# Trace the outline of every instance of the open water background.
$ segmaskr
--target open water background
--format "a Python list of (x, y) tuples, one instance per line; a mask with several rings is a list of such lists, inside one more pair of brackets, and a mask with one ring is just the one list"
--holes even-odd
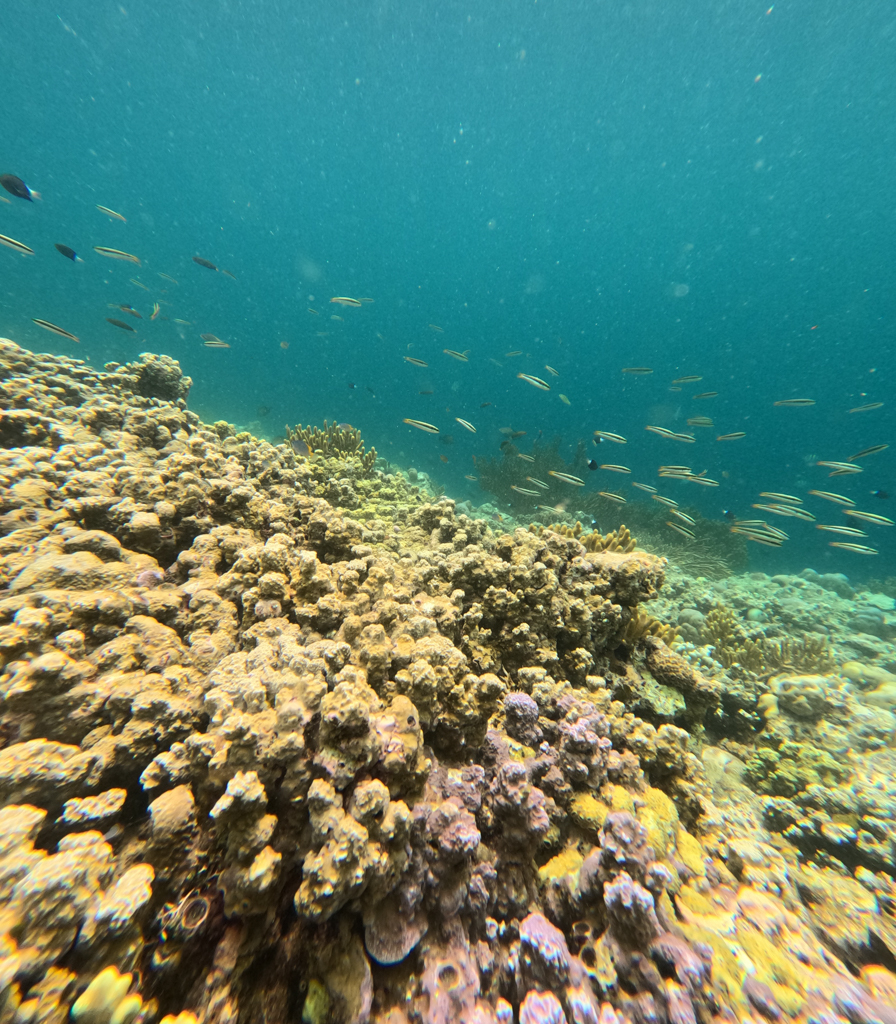
[[(869, 445), (894, 441), (896, 418), (894, 200), (896, 8), (875, 0), (854, 2), (546, 2), (286, 2), (282, 0), (127, 3), (36, 0), (0, 11), (4, 93), (0, 171), (20, 175), (44, 200), (0, 204), (0, 230), (37, 250), (30, 258), (0, 248), (0, 332), (29, 347), (106, 362), (149, 350), (174, 355), (195, 381), (190, 405), (206, 419), (224, 418), (274, 438), (286, 422), (349, 421), (389, 460), (427, 470), (454, 497), (482, 501), (471, 456), (497, 454), (501, 425), (548, 437), (561, 436), (566, 457), (596, 428), (617, 431), (631, 443), (591, 450), (601, 461), (622, 462), (653, 484), (658, 463), (686, 463), (722, 481), (718, 490), (675, 483), (661, 490), (717, 519), (725, 507), (746, 514), (759, 489), (796, 493), (814, 487), (848, 494), (864, 509), (896, 518), (896, 447), (863, 461), (864, 474), (830, 480), (814, 459), (842, 459)], [(811, 525), (771, 519), (794, 538), (782, 550), (753, 550), (754, 568), (896, 575), (896, 528), (867, 527), (876, 560), (833, 549)], [(133, 304), (147, 317), (154, 299), (191, 326), (147, 319), (128, 335), (105, 322), (109, 302)], [(647, 422), (682, 431), (693, 414), (714, 418), (695, 445), (679, 445), (643, 432)], [(646, 501), (616, 475), (594, 473), (587, 483)], [(31, 316), (50, 320), (82, 337), (77, 346), (32, 325)], [(139, 254), (142, 268), (97, 256), (94, 244)], [(436, 423), (454, 444), (403, 425), (404, 416)], [(375, 298), (359, 310), (330, 305), (333, 294)], [(551, 379), (552, 392), (537, 391), (515, 377), (521, 371)], [(816, 399), (811, 409), (781, 409), (771, 403), (796, 396)], [(847, 523), (836, 507), (814, 502), (819, 521)], [(57, 241), (73, 246), (86, 262), (72, 265), (52, 249)], [(193, 254), (233, 271), (238, 281), (196, 266)], [(201, 331), (231, 342), (229, 351), (202, 348)], [(672, 377), (699, 373), (704, 380), (670, 393)], [(624, 377), (623, 366), (652, 366), (650, 377)], [(743, 441), (717, 444), (715, 434), (747, 430)], [(107, 220), (96, 203), (121, 211), (128, 224)], [(848, 415), (849, 407), (884, 400), (877, 411)], [(444, 347), (470, 351), (468, 364), (444, 356)], [(692, 393), (717, 389), (718, 398), (694, 402)], [(455, 415), (475, 423), (476, 436), (455, 424)], [(405, 364), (405, 354), (428, 361), (426, 370)], [(894, 493), (888, 501), (869, 496), (878, 487)]]

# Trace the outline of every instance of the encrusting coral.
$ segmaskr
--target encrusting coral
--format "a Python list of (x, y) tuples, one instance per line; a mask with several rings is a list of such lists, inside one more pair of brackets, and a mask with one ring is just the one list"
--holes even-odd
[[(152, 357), (97, 373), (76, 360), (36, 356), (3, 341), (0, 353), (8, 410), (2, 414), (0, 525), (0, 1016), (16, 1021), (86, 1021), (92, 1024), (303, 1021), (336, 1023), (635, 1024), (759, 1019), (886, 1021), (896, 981), (860, 940), (874, 907), (893, 905), (883, 870), (854, 880), (830, 862), (814, 872), (779, 835), (774, 847), (761, 820), (789, 808), (721, 807), (699, 753), (722, 688), (673, 650), (639, 606), (659, 593), (667, 566), (623, 534), (601, 539), (549, 528), (501, 533), (383, 472), (346, 459), (338, 481), (296, 451), (202, 423), (183, 406), (188, 384), (175, 364)], [(820, 685), (785, 677), (769, 691), (785, 714), (816, 725), (838, 705)], [(824, 948), (814, 934), (840, 896), (859, 901), (847, 882), (866, 894), (855, 928), (839, 930), (837, 951)], [(789, 740), (779, 731), (767, 749), (782, 751)]]

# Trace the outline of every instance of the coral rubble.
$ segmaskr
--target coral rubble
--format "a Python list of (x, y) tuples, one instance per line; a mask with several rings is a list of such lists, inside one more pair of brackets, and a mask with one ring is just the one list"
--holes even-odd
[[(550, 527), (500, 533), (376, 466), (355, 435), (301, 432), (279, 447), (201, 420), (185, 408), (189, 383), (174, 361), (152, 356), (97, 372), (75, 360), (35, 355), (0, 342), (5, 401), (0, 422), (0, 1020), (117, 1024), (222, 1022), (668, 1024), (766, 1020), (887, 1021), (896, 1013), (893, 789), (896, 677), (864, 660), (835, 669), (836, 643), (751, 635), (735, 610), (720, 614), (715, 596), (682, 608), (663, 559), (639, 550), (626, 530), (609, 537)], [(762, 665), (725, 655), (750, 641), (762, 651)]]

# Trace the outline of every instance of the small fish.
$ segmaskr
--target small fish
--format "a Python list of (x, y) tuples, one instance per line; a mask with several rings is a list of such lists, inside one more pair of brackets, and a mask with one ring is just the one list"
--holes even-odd
[(531, 476), (527, 476), (526, 479), (528, 481), (543, 489), (549, 489), (550, 485), (547, 483)]
[(691, 530), (686, 527), (671, 521), (666, 521), (666, 525), (680, 534), (689, 538), (690, 539), (696, 539), (696, 534)]
[(519, 356), (523, 354), (522, 350), (514, 350), (504, 354), (504, 358), (510, 358)]
[(882, 499), (889, 499), (889, 493), (882, 489), (878, 489), (870, 491), (870, 495)]
[(564, 394), (560, 393), (559, 396), (560, 400), (567, 406), (571, 406), (571, 402), (569, 398)]
[(594, 430), (594, 436), (602, 440), (607, 440), (615, 443), (624, 444), (628, 442), (625, 438), (618, 434), (606, 431)]
[(884, 451), (891, 446), (887, 443), (870, 446), (849, 457), (847, 461), (852, 462), (861, 458)]
[(894, 526), (896, 523), (887, 517), (850, 508), (843, 509), (844, 514), (848, 515), (866, 522), (878, 525)]
[(667, 389), (671, 392), (681, 392), (682, 388), (676, 385), (672, 385)]
[(360, 307), (362, 303), (359, 299), (345, 296), (335, 296), (330, 299), (330, 303), (334, 303), (345, 306), (356, 307)]
[(855, 501), (844, 496), (831, 492), (819, 490), (810, 490), (806, 493), (845, 506), (855, 506)]
[(659, 472), (661, 473), (692, 474), (692, 467), (676, 465), (660, 465)]
[(408, 356), (404, 356), (403, 359), (412, 365), (420, 367), (428, 367), (428, 363), (420, 359), (413, 357)]
[(679, 384), (695, 382), (702, 380), (704, 378), (699, 375), (688, 375), (677, 378), (672, 381), (673, 384)]
[(482, 402), (484, 403), (480, 403), (480, 409), (488, 407), (492, 405), (492, 403), (490, 402)]
[(292, 449), (296, 454), (306, 458), (311, 456), (312, 452), (307, 443), (297, 438), (292, 438), (289, 443)]
[(873, 402), (861, 406), (852, 408), (847, 411), (850, 413), (857, 413), (871, 411), (883, 407), (884, 403), (882, 402)]
[(671, 438), (675, 436), (673, 431), (667, 428), (651, 425), (645, 426), (645, 430), (656, 434), (662, 437)]
[(449, 461), (448, 457), (443, 454), (439, 456), (441, 462), (442, 462), (447, 464)]
[(148, 292), (151, 290), (142, 282), (135, 278), (129, 279), (131, 283)]
[(39, 318), (32, 318), (32, 321), (37, 325), (47, 330), (57, 334), (75, 342), (79, 342), (79, 338), (73, 334), (50, 322)]
[(774, 402), (774, 407), (806, 407), (815, 405), (816, 401), (811, 399), (803, 398), (793, 398)]
[(706, 487), (716, 487), (720, 486), (719, 481), (699, 475), (688, 477), (693, 482)]
[(598, 493), (601, 497), (619, 504), (627, 503), (627, 500), (623, 496), (613, 492), (599, 491)]
[(529, 496), (539, 496), (542, 491), (525, 488), (515, 485), (511, 485), (511, 489), (521, 494)]
[(476, 482), (479, 478), (473, 475), (467, 474), (466, 476), (465, 474), (465, 479), (470, 480), (468, 481)]
[(720, 394), (716, 391), (709, 391), (694, 395), (693, 397), (695, 400), (706, 399), (716, 397)]
[(743, 536), (748, 540), (765, 546), (776, 547), (781, 547), (783, 542), (781, 539), (773, 535), (745, 530), (740, 530), (734, 527), (730, 531)]
[(648, 375), (654, 372), (652, 368), (642, 367), (627, 367), (622, 369), (623, 373), (634, 375)]
[(134, 255), (113, 248), (98, 246), (94, 246), (94, 250), (99, 254), (113, 259), (131, 262), (141, 266), (141, 260)]
[(428, 325), (430, 329), (436, 332), (440, 333), (444, 333), (444, 329), (437, 325), (430, 323)]
[(311, 307), (307, 307), (307, 312), (314, 315), (320, 315), (318, 310), (315, 309)]
[(106, 318), (107, 322), (117, 327), (126, 331), (135, 333), (135, 329), (128, 324), (124, 322), (117, 319), (110, 318)]
[(211, 339), (203, 341), (203, 346), (218, 349), (229, 349), (231, 345), (211, 335)]
[(467, 430), (473, 433), (477, 433), (476, 427), (466, 420), (455, 416), (456, 423), (457, 422), (463, 427)]
[(159, 276), (177, 285), (178, 285), (178, 281), (171, 276), (163, 272), (157, 272)]
[(289, 346), (289, 342), (285, 341), (280, 341), (279, 346), (283, 351), (288, 350)]
[(816, 524), (816, 529), (854, 537), (865, 537), (868, 535), (865, 532), (856, 528), (837, 525)]
[(776, 501), (790, 503), (799, 505), (802, 504), (802, 499), (798, 497), (778, 492), (760, 492), (760, 497), (768, 498)]
[(862, 467), (858, 466), (853, 463), (847, 462), (841, 462), (826, 460), (816, 461), (816, 465), (837, 470), (845, 474), (863, 472)]
[(160, 310), (160, 305), (158, 302), (154, 302), (153, 306), (153, 310), (149, 320), (155, 320), (159, 316)]
[(559, 372), (554, 368), (547, 364), (546, 363), (544, 368), (553, 376), (559, 377)]
[(203, 258), (196, 256), (192, 257), (194, 262), (203, 267), (210, 270), (214, 271), (218, 270), (217, 266), (211, 262)]
[(587, 462), (587, 466), (590, 471), (595, 471), (599, 468), (599, 464), (596, 460), (592, 459)]
[(676, 508), (670, 508), (670, 514), (690, 525), (696, 525), (696, 520), (692, 517)]
[(35, 198), (40, 199), (40, 193), (30, 189), (22, 179), (15, 175), (11, 174), (0, 175), (0, 185), (8, 192), (14, 196), (31, 202)]
[(121, 304), (117, 307), (122, 311), (137, 318), (142, 319), (142, 315), (135, 309), (131, 306), (126, 304)]
[(227, 269), (221, 268), (221, 272), (235, 281), (237, 279), (235, 274)]
[(358, 300), (362, 303), (374, 303), (375, 301), (373, 298), (369, 297), (362, 297)]
[(56, 243), (54, 247), (64, 256), (74, 262), (83, 262), (83, 261), (72, 248), (60, 243)]
[(459, 352), (455, 350), (446, 348), (447, 349), (443, 349), (443, 353), (450, 356), (450, 357), (459, 361), (469, 362), (467, 353), (471, 350), (466, 350), (463, 352)]
[(4, 235), (0, 234), (0, 244), (8, 247), (22, 254), (34, 254), (34, 250), (24, 244)]
[(767, 504), (759, 503), (754, 503), (752, 507), (780, 516), (797, 518), (809, 521), (815, 521), (815, 516), (806, 510), (795, 506), (785, 505), (774, 503)]
[(420, 390), (417, 394), (426, 396), (435, 394), (433, 390)]
[(204, 333), (199, 336), (205, 342), (217, 342), (223, 344), (222, 340), (215, 335), (211, 333)]
[(122, 215), (113, 210), (102, 205), (97, 204), (96, 207), (99, 211), (111, 218), (119, 221), (126, 224), (126, 218)]
[(517, 452), (517, 456), (521, 459), (530, 463), (535, 463), (535, 458), (530, 455)]
[(866, 546), (854, 543), (833, 541), (829, 542), (829, 546), (835, 547), (857, 553), (872, 555), (876, 555), (879, 553), (876, 549)]
[(718, 441), (726, 441), (740, 439), (746, 436), (746, 432), (741, 431), (720, 435), (715, 439)]
[(710, 417), (700, 416), (687, 418), (687, 425), (693, 427), (713, 427), (713, 421)]
[(574, 486), (584, 486), (584, 481), (580, 478), (571, 474), (551, 470), (547, 473), (556, 479)]
[(436, 434), (440, 432), (438, 427), (424, 421), (410, 418), (405, 418), (403, 422), (425, 432)]
[(650, 485), (638, 482), (633, 482), (632, 486), (650, 494), (657, 494), (657, 489)]
[(533, 375), (522, 373), (518, 373), (517, 378), (526, 382), (541, 390), (550, 390), (551, 386), (543, 380)]
[(658, 494), (658, 493), (652, 494), (652, 499), (671, 508), (672, 507), (678, 507), (678, 502)]
[(330, 315), (330, 319), (335, 321), (344, 322), (344, 318), (342, 316), (335, 314)]
[(192, 325), (190, 321), (184, 319), (178, 318), (174, 318), (173, 322), (184, 325)]
[(697, 438), (693, 435), (685, 433), (670, 432), (668, 436), (672, 439), (678, 440), (687, 443), (695, 443)]
[(605, 470), (620, 473), (630, 474), (631, 470), (627, 467), (616, 464), (602, 464), (598, 467), (602, 470)]

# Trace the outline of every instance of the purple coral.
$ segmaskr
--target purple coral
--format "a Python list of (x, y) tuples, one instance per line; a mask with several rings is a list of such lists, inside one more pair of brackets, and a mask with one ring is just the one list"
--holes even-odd
[(570, 954), (563, 933), (539, 913), (531, 913), (520, 923), (520, 967), (526, 982), (538, 982), (547, 987), (557, 987), (565, 983), (568, 977), (570, 964)]
[(614, 939), (629, 949), (642, 948), (661, 934), (662, 929), (657, 918), (654, 898), (652, 894), (623, 871), (611, 882), (604, 884), (604, 901), (610, 921), (610, 929)]
[(533, 698), (524, 692), (514, 692), (507, 695), (504, 701), (505, 721), (505, 730), (510, 737), (519, 742), (534, 748), (540, 740), (542, 734), (538, 725), (539, 709), (537, 704)]
[(563, 1008), (556, 996), (550, 992), (541, 993), (530, 991), (526, 996), (520, 1008), (519, 1024), (568, 1024)]

